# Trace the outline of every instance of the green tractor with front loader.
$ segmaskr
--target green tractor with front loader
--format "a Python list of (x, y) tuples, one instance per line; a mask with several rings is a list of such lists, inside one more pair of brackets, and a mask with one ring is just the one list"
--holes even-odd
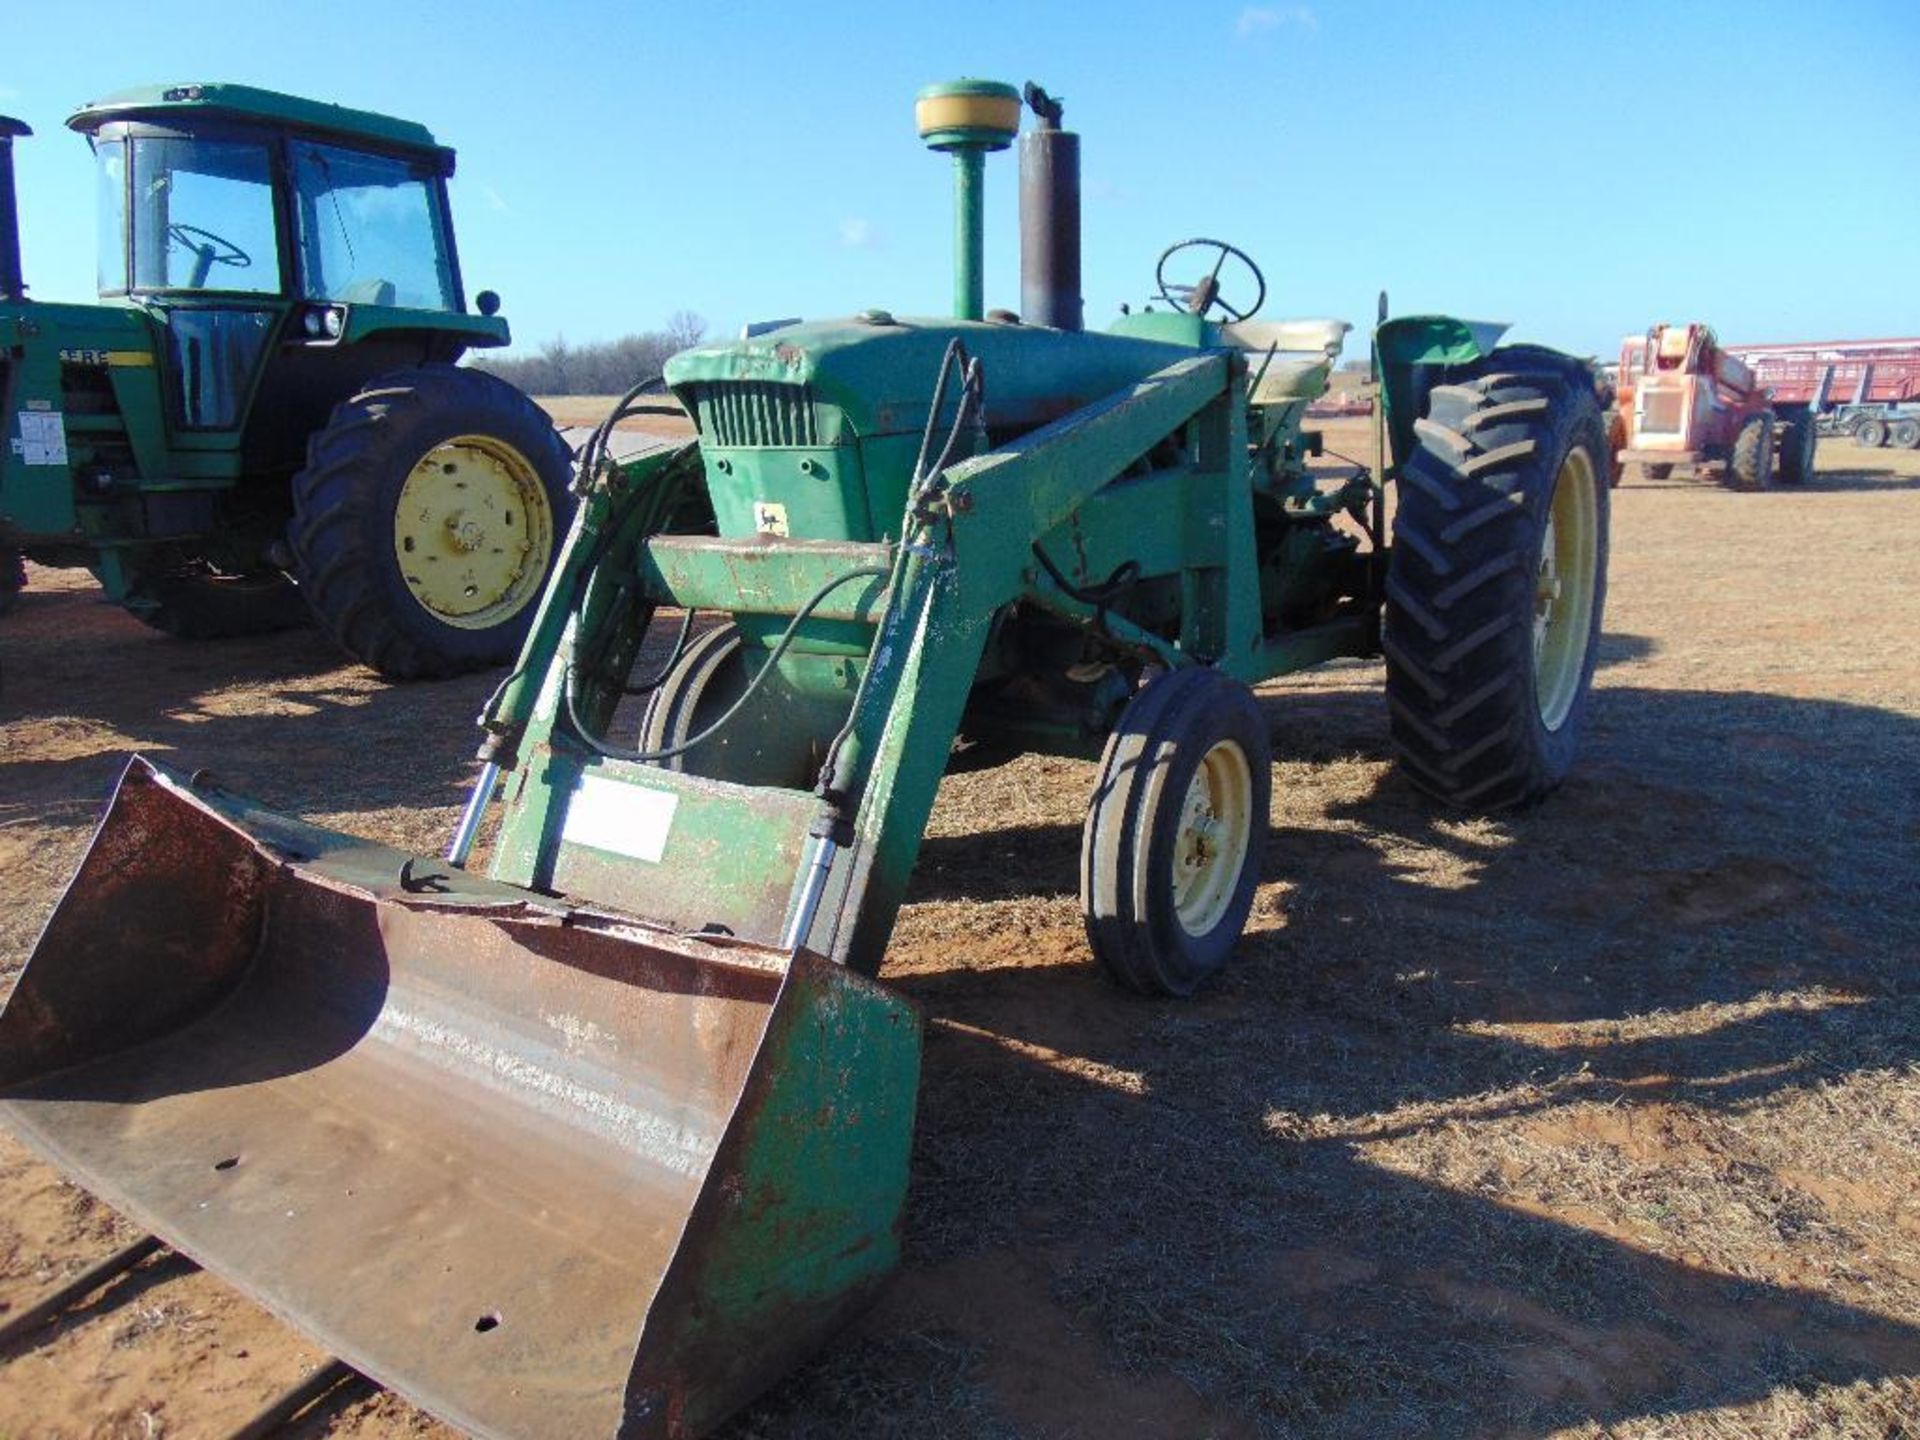
[(511, 660), (524, 636), (571, 513), (570, 452), (541, 410), (503, 380), (456, 364), (467, 351), (509, 343), (496, 296), (483, 291), (467, 311), (446, 190), (455, 155), (419, 124), (234, 84), (189, 84), (132, 89), (85, 106), (67, 121), (92, 144), (99, 178), (99, 303), (63, 304), (28, 299), (22, 277), (10, 147), (28, 128), (0, 116), (0, 422), (0, 591), (11, 600), (25, 580), (21, 560), (91, 569), (110, 599), (168, 634), (203, 639), (264, 632), (318, 618), (352, 655), (392, 678), (434, 677)]
[[(1077, 142), (1050, 96), (1028, 87), (1037, 122), (1021, 139), (1024, 315), (982, 312), (981, 165), (1021, 129), (1020, 93), (974, 80), (922, 92), (918, 130), (957, 167), (956, 315), (783, 323), (673, 357), (660, 384), (638, 385), (578, 455), (579, 510), (518, 662), (484, 709), (480, 778), (442, 861), (276, 816), (205, 778), (135, 760), (0, 1019), (0, 1118), (98, 1193), (371, 1376), (477, 1436), (700, 1436), (813, 1351), (871, 1296), (897, 1262), (921, 1048), (916, 1008), (875, 979), (957, 742), (1097, 757), (1079, 878), (1090, 955), (1130, 992), (1188, 995), (1229, 960), (1261, 877), (1270, 793), (1270, 729), (1250, 686), (1326, 660), (1384, 655), (1392, 735), (1407, 776), (1442, 802), (1482, 808), (1532, 804), (1568, 773), (1583, 724), (1600, 633), (1607, 552), (1607, 452), (1590, 374), (1570, 354), (1496, 343), (1502, 328), (1431, 316), (1384, 321), (1374, 337), (1381, 463), (1353, 474), (1317, 470), (1304, 410), (1325, 388), (1344, 324), (1254, 319), (1263, 279), (1239, 249), (1211, 241), (1170, 247), (1152, 306), (1093, 334), (1080, 325)], [(662, 385), (697, 423), (697, 439), (615, 459), (611, 427)], [(500, 797), (486, 876), (466, 870)]]

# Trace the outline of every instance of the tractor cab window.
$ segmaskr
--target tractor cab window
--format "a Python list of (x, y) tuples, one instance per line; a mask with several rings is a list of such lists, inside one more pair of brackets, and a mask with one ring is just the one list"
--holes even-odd
[(128, 287), (125, 141), (100, 141), (95, 147), (98, 182), (97, 239), (98, 289), (102, 295), (125, 292)]
[(282, 291), (270, 154), (266, 143), (138, 136), (133, 142), (134, 290), (143, 291), (179, 290), (276, 294)]
[(292, 148), (302, 295), (309, 299), (446, 311), (457, 309), (437, 171), (429, 164), (299, 141)]

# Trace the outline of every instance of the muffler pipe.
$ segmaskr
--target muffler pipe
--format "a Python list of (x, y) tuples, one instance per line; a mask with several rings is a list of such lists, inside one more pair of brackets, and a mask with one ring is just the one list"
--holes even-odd
[(26, 286), (23, 281), (18, 209), (13, 164), (13, 140), (31, 135), (32, 131), (24, 122), (0, 114), (0, 302), (24, 299)]
[(1021, 263), (1021, 311), (1026, 324), (1079, 332), (1084, 325), (1081, 283), (1081, 204), (1079, 135), (1061, 129), (1062, 103), (1032, 82), (1026, 83), (1025, 98), (1040, 124), (1022, 135), (1019, 142)]

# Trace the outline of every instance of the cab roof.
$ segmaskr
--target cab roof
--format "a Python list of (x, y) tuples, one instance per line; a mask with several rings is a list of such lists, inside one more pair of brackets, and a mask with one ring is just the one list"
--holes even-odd
[(273, 127), (327, 135), (392, 148), (429, 152), (443, 156), (450, 170), (453, 151), (439, 145), (425, 125), (246, 85), (218, 82), (185, 82), (128, 88), (82, 106), (65, 122), (72, 129), (89, 135), (110, 122), (143, 119), (189, 128), (196, 116), (244, 120)]

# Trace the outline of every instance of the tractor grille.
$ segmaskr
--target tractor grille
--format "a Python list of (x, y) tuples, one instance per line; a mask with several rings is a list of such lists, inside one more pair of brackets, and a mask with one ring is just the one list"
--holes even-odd
[(812, 392), (809, 387), (770, 382), (744, 381), (705, 382), (688, 387), (696, 420), (703, 439), (721, 446), (804, 447), (819, 444)]
[(1679, 391), (1650, 391), (1643, 394), (1640, 418), (1640, 430), (1644, 433), (1676, 434), (1681, 431), (1686, 393)]

